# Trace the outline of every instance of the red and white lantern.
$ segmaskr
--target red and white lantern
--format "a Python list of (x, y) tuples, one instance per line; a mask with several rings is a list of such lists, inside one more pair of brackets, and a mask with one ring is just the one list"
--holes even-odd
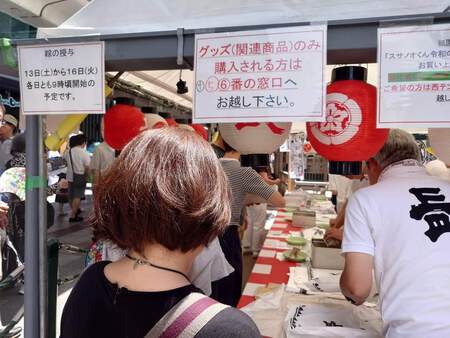
[(168, 124), (166, 120), (160, 116), (156, 114), (145, 114), (145, 117), (148, 129), (156, 129), (168, 126)]
[(179, 126), (180, 128), (188, 130), (192, 132), (196, 132), (195, 131), (192, 127), (192, 126), (185, 124), (178, 124), (178, 128)]
[(194, 129), (197, 134), (203, 138), (203, 139), (208, 140), (208, 133), (204, 126), (200, 124), (191, 124), (190, 126)]
[(219, 130), (221, 135), (225, 142), (242, 154), (270, 154), (277, 150), (284, 142), (288, 138), (292, 124), (284, 122), (283, 123), (263, 122), (260, 123), (257, 122), (253, 123), (241, 123), (219, 124)]
[(326, 122), (307, 123), (308, 138), (315, 150), (330, 161), (349, 162), (357, 162), (364, 161), (375, 155), (385, 143), (389, 133), (389, 129), (376, 129), (376, 87), (366, 83), (366, 69), (362, 67), (351, 67), (339, 67), (333, 71), (333, 82), (327, 87)]

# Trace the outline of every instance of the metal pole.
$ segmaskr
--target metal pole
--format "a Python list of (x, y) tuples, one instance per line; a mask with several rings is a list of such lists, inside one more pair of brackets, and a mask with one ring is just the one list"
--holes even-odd
[(40, 217), (41, 184), (36, 184), (36, 182), (41, 182), (42, 166), (43, 157), (42, 150), (42, 125), (40, 116), (26, 116), (26, 123), (27, 127), (26, 134), (26, 157), (27, 155), (26, 172), (27, 185), (26, 194), (25, 223), (25, 265), (26, 269), (25, 276), (25, 301), (24, 332), (25, 338), (32, 338), (41, 337), (40, 322), (40, 317), (41, 305), (40, 298), (41, 294), (40, 289), (40, 262), (47, 259), (41, 256), (40, 243), (40, 227), (41, 215)]
[(45, 117), (38, 116), (38, 123), (39, 133), (36, 142), (39, 164), (39, 178), (36, 180), (39, 191), (39, 265), (40, 313), (40, 338), (48, 338), (48, 267), (47, 242), (47, 185), (47, 164), (44, 155), (43, 128)]

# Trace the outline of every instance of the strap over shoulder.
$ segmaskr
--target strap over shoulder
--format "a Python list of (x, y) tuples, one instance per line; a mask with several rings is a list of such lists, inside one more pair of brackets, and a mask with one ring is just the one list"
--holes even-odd
[(180, 301), (168, 312), (164, 315), (145, 337), (146, 338), (192, 338), (213, 318), (219, 313), (229, 306), (217, 302), (214, 300), (200, 293), (191, 293)]

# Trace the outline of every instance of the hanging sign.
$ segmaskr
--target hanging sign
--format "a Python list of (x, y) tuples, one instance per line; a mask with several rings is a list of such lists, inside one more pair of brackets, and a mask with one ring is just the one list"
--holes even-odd
[(414, 26), (399, 28), (382, 28), (378, 30), (378, 52), (379, 82), (377, 126), (383, 128), (399, 127), (404, 128), (450, 127), (450, 24), (440, 25)]
[(22, 46), (18, 46), (19, 71), (21, 95), (21, 108), (24, 115), (57, 114), (104, 113), (105, 106), (104, 83), (104, 42), (89, 42), (77, 44), (57, 44)]
[(306, 145), (306, 134), (303, 132), (299, 132), (301, 133), (290, 134), (289, 141), (289, 179), (297, 179), (304, 180), (305, 172), (306, 161), (305, 156), (305, 150), (304, 146)]
[(195, 35), (195, 85), (193, 115), (193, 121), (200, 123), (233, 122), (269, 122), (324, 121), (325, 87), (326, 46), (327, 26), (303, 26), (253, 31)]

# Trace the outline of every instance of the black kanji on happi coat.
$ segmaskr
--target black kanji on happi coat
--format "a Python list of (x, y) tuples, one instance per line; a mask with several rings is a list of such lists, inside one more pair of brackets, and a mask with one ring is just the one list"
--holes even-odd
[(411, 205), (410, 218), (417, 220), (425, 220), (430, 228), (424, 233), (432, 242), (436, 242), (444, 233), (450, 233), (450, 202), (445, 202), (446, 197), (439, 192), (442, 191), (438, 188), (433, 188), (426, 187), (422, 188), (412, 188), (408, 191), (415, 196), (420, 202), (418, 205)]

